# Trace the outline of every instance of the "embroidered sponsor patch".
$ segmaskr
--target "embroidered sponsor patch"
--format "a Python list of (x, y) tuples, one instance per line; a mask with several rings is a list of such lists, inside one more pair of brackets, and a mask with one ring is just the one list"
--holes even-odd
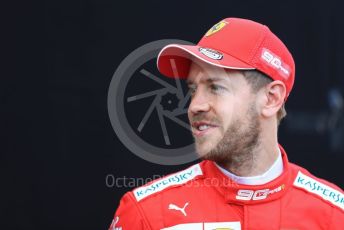
[(191, 223), (181, 224), (173, 226), (166, 228), (160, 229), (163, 230), (241, 230), (241, 226), (240, 222), (213, 222), (209, 223)]
[(168, 176), (158, 180), (155, 182), (151, 184), (144, 186), (138, 188), (133, 191), (135, 197), (137, 201), (139, 201), (146, 197), (163, 190), (173, 185), (178, 185), (183, 184), (191, 180), (197, 176), (203, 174), (201, 168), (199, 164), (197, 164), (184, 170)]
[(204, 230), (240, 230), (241, 228), (241, 226), (240, 222), (214, 222), (212, 223), (204, 223)]
[(117, 215), (114, 220), (113, 218), (113, 220), (109, 229), (110, 230), (122, 230), (122, 227), (116, 227), (117, 222), (118, 224), (119, 218)]
[(309, 192), (315, 194), (319, 196), (325, 200), (344, 210), (344, 195), (343, 193), (324, 184), (306, 175), (299, 171), (297, 176), (294, 182), (294, 186), (304, 189)]
[(265, 199), (271, 194), (273, 194), (282, 191), (285, 187), (285, 185), (283, 184), (274, 189), (270, 189), (254, 190), (238, 190), (236, 197), (236, 199), (241, 200), (248, 200), (246, 201), (253, 200), (261, 200)]
[(217, 60), (221, 60), (223, 58), (223, 54), (215, 50), (208, 48), (199, 48), (199, 51), (206, 56), (212, 59)]
[(163, 230), (203, 230), (203, 224), (201, 223), (188, 223), (186, 224), (181, 224), (173, 226), (166, 228), (160, 229)]
[(283, 62), (281, 58), (276, 55), (271, 51), (265, 48), (262, 49), (261, 59), (270, 66), (274, 68), (275, 69), (277, 69), (281, 76), (286, 79), (289, 78), (290, 74), (290, 67), (284, 62)]

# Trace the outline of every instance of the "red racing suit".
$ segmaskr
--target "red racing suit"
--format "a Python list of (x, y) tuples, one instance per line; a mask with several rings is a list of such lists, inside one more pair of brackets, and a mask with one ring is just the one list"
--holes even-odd
[(125, 194), (122, 198), (110, 228), (112, 230), (156, 230), (160, 229), (169, 230), (199, 230), (203, 229), (220, 230), (235, 230), (239, 229), (260, 230), (273, 229), (296, 230), (306, 229), (315, 230), (319, 229), (334, 230), (344, 230), (344, 197), (343, 190), (325, 180), (317, 178), (304, 169), (289, 162), (283, 149), (281, 147), (284, 168), (283, 173), (273, 181), (262, 185), (242, 185), (234, 182), (220, 171), (214, 162), (205, 160), (182, 171), (164, 177), (149, 183)]

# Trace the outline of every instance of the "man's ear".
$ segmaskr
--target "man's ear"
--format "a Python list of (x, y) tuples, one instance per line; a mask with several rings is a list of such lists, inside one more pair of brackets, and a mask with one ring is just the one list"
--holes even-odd
[(262, 116), (266, 117), (270, 117), (276, 115), (280, 108), (281, 108), (285, 101), (286, 93), (286, 88), (283, 82), (276, 80), (277, 81), (273, 81), (267, 85), (263, 88), (263, 94), (263, 98), (261, 106), (261, 112)]

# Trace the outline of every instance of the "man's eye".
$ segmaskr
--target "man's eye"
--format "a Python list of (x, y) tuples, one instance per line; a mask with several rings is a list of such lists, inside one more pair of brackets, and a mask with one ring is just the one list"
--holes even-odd
[(188, 89), (189, 87), (189, 91), (192, 95), (193, 94), (196, 92), (196, 87), (194, 86), (189, 86)]
[(216, 91), (214, 92), (220, 91), (224, 89), (225, 88), (219, 85), (213, 84), (210, 86), (210, 87), (212, 91)]

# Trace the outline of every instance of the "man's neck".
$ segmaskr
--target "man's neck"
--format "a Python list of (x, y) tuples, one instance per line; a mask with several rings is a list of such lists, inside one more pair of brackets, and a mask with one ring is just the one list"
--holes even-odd
[[(260, 145), (253, 149), (251, 153), (244, 154), (241, 156), (235, 157), (229, 162), (222, 163), (218, 163), (221, 167), (232, 173), (237, 176), (246, 177), (258, 176), (264, 174), (271, 167), (278, 157), (279, 153), (279, 149), (277, 143), (274, 145)], [(272, 146), (270, 148), (267, 146)]]
[(230, 172), (216, 164), (219, 169), (227, 176), (237, 183), (239, 184), (252, 185), (259, 185), (267, 183), (273, 180), (279, 176), (283, 173), (283, 164), (282, 155), (279, 149), (279, 153), (276, 160), (268, 170), (262, 174), (255, 176), (238, 176)]

